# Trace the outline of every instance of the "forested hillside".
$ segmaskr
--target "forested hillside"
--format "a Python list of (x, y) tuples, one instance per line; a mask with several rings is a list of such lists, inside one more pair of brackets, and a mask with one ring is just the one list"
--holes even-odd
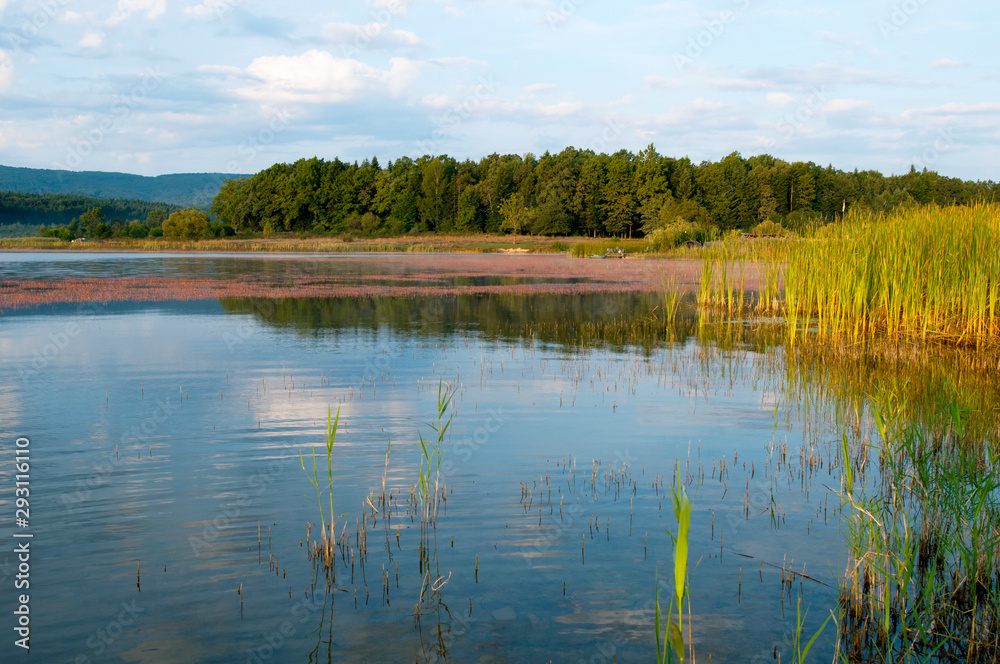
[(477, 162), (447, 157), (402, 158), (383, 167), (375, 160), (352, 164), (315, 158), (273, 166), (249, 178), (226, 183), (211, 207), (216, 220), (240, 231), (316, 231), (384, 235), (411, 232), (496, 232), (506, 229), (545, 235), (636, 235), (680, 221), (726, 229), (748, 229), (765, 220), (779, 222), (792, 229), (824, 219), (831, 220), (855, 205), (881, 211), (912, 203), (964, 204), (997, 194), (997, 185), (991, 182), (968, 182), (927, 171), (889, 177), (874, 171), (847, 172), (809, 162), (789, 163), (768, 155), (745, 158), (736, 152), (717, 162), (692, 163), (689, 159), (661, 156), (653, 146), (637, 154), (622, 150), (610, 155), (572, 148), (539, 157), (493, 154)]
[(237, 176), (215, 173), (199, 173), (177, 174), (148, 177), (124, 173), (91, 171), (85, 172), (23, 168), (0, 166), (0, 191), (43, 194), (72, 194), (107, 199), (129, 199), (169, 203), (184, 207), (190, 206), (207, 208), (217, 193), (224, 179)]
[(35, 228), (41, 225), (53, 226), (69, 224), (74, 218), (78, 218), (92, 208), (100, 208), (108, 219), (114, 221), (146, 220), (150, 213), (159, 209), (166, 215), (180, 208), (175, 205), (138, 200), (112, 199), (98, 199), (76, 195), (48, 195), (0, 192), (0, 226), (21, 224)]

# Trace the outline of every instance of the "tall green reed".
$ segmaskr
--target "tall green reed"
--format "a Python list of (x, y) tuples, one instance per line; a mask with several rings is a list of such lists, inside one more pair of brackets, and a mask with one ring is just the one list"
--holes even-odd
[(422, 434), (418, 434), (418, 444), (421, 449), (421, 453), (418, 485), (421, 510), (422, 525), (427, 528), (436, 522), (441, 488), (441, 466), (444, 456), (444, 441), (448, 430), (452, 422), (453, 414), (449, 412), (454, 395), (454, 390), (451, 385), (444, 385), (443, 381), (439, 381), (436, 421), (428, 425), (437, 436), (428, 441)]
[[(682, 483), (678, 473), (671, 491), (674, 515), (677, 521), (677, 536), (664, 528), (674, 543), (674, 590), (668, 611), (664, 616), (659, 601), (659, 582), (656, 583), (655, 600), (654, 627), (656, 634), (657, 658), (658, 664), (673, 662), (675, 657), (679, 662), (683, 662), (685, 657), (684, 628), (684, 604), (686, 598), (690, 609), (688, 569), (689, 538), (692, 504)], [(673, 618), (676, 606), (676, 620)]]
[[(783, 313), (789, 322), (788, 331), (792, 341), (814, 323), (819, 333), (848, 338), (854, 343), (874, 338), (911, 339), (980, 347), (994, 344), (1000, 331), (1000, 254), (995, 250), (1000, 243), (1000, 205), (983, 203), (969, 206), (939, 207), (935, 205), (902, 209), (886, 214), (860, 210), (848, 214), (842, 223), (825, 227), (814, 237), (785, 239), (766, 244), (731, 236), (704, 253), (701, 303), (732, 312), (740, 304), (734, 287), (743, 290), (741, 266), (755, 262), (765, 273), (758, 277), (758, 310)], [(779, 307), (776, 302), (779, 282), (783, 291)]]
[[(318, 544), (318, 553), (322, 558), (325, 567), (332, 570), (334, 565), (334, 548), (336, 536), (336, 522), (347, 513), (336, 516), (334, 512), (333, 491), (332, 454), (339, 422), (340, 410), (339, 406), (336, 418), (332, 418), (332, 408), (328, 407), (328, 415), (325, 447), (327, 462), (327, 477), (325, 482), (321, 482), (316, 459), (316, 451), (315, 446), (311, 449), (312, 465), (312, 477), (307, 472), (304, 456), (300, 453), (300, 463), (310, 482), (316, 490), (316, 500), (320, 515), (320, 540)], [(329, 521), (329, 530), (327, 527), (326, 512), (323, 501), (323, 493), (324, 487), (328, 493)]]
[(981, 453), (975, 440), (969, 440), (960, 409), (941, 403), (940, 420), (935, 427), (908, 423), (899, 416), (898, 405), (884, 404), (872, 408), (880, 467), (879, 477), (860, 483), (852, 468), (851, 449), (845, 434), (842, 444), (842, 517), (851, 557), (840, 586), (841, 624), (839, 650), (844, 661), (950, 661), (993, 662), (1000, 654), (1000, 610), (995, 599), (1000, 590), (1000, 511), (997, 502), (1000, 486), (995, 458)]

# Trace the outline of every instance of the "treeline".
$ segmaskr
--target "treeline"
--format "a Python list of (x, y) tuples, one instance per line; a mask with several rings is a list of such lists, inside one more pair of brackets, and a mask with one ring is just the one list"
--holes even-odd
[(108, 219), (101, 207), (95, 207), (88, 210), (78, 218), (73, 218), (68, 225), (56, 226), (49, 228), (43, 225), (38, 229), (37, 234), (42, 237), (49, 237), (69, 241), (79, 238), (98, 240), (117, 238), (141, 239), (149, 237), (166, 237), (171, 239), (196, 240), (211, 237), (223, 237), (235, 234), (235, 230), (226, 225), (211, 223), (206, 212), (194, 208), (173, 211), (168, 218), (162, 209), (156, 208), (150, 211), (145, 220), (135, 219), (126, 222), (120, 218)]
[(724, 230), (752, 228), (765, 221), (792, 229), (836, 219), (844, 210), (859, 206), (880, 211), (911, 204), (963, 205), (996, 195), (996, 183), (963, 181), (925, 170), (889, 177), (875, 171), (847, 172), (809, 162), (787, 162), (768, 155), (745, 158), (735, 152), (717, 162), (692, 163), (690, 159), (661, 156), (652, 145), (638, 154), (623, 150), (610, 155), (572, 148), (539, 157), (493, 154), (477, 162), (444, 156), (400, 159), (383, 168), (375, 157), (360, 164), (314, 158), (273, 166), (249, 178), (228, 180), (210, 208), (217, 221), (243, 232), (332, 232), (370, 236), (425, 232), (525, 232), (541, 235), (635, 236), (683, 223)]
[(129, 199), (99, 199), (79, 195), (57, 194), (33, 194), (10, 192), (0, 192), (0, 225), (21, 224), (36, 228), (41, 225), (68, 225), (94, 208), (100, 208), (112, 224), (116, 222), (126, 223), (132, 220), (145, 220), (157, 209), (163, 214), (164, 219), (168, 213), (181, 209), (176, 205)]

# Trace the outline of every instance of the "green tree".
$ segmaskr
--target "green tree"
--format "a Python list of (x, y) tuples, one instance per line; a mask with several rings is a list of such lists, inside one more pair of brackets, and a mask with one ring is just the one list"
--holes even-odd
[(607, 155), (597, 155), (590, 153), (582, 167), (578, 180), (573, 202), (573, 209), (578, 219), (580, 230), (595, 237), (604, 228), (605, 214), (604, 194), (607, 182)]
[(92, 207), (80, 217), (79, 221), (85, 233), (92, 236), (97, 236), (99, 226), (105, 223), (106, 219), (105, 215), (100, 207)]
[(195, 240), (204, 238), (210, 235), (208, 216), (204, 211), (193, 208), (183, 210), (172, 213), (162, 225), (164, 236), (173, 239)]
[(628, 151), (622, 150), (612, 156), (608, 165), (607, 180), (607, 185), (604, 191), (605, 203), (604, 209), (606, 214), (605, 223), (605, 229), (609, 234), (619, 236), (631, 236), (633, 227), (639, 219), (635, 187), (635, 166), (632, 155)]
[(791, 198), (790, 203), (790, 211), (803, 210), (810, 210), (816, 197), (816, 191), (815, 180), (810, 169), (811, 164), (807, 164), (800, 162), (792, 164), (792, 171), (794, 175), (790, 194)]
[(125, 231), (125, 235), (130, 238), (139, 239), (147, 237), (150, 229), (144, 224), (138, 221), (130, 221), (126, 226)]
[(451, 204), (452, 178), (455, 161), (447, 157), (435, 158), (418, 162), (417, 166), (420, 177), (420, 187), (417, 203), (421, 230), (425, 231), (438, 232), (450, 230), (454, 222), (454, 215)]
[(516, 192), (506, 199), (500, 206), (500, 214), (503, 219), (501, 230), (509, 230), (516, 236), (533, 220), (534, 212), (526, 203), (524, 197), (520, 192)]
[(167, 218), (166, 212), (160, 208), (156, 208), (149, 212), (146, 219), (146, 224), (148, 228), (160, 227)]

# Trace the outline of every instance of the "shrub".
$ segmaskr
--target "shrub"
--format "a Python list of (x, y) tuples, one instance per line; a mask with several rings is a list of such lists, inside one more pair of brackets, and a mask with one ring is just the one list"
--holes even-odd
[(785, 234), (785, 230), (780, 223), (771, 220), (767, 220), (760, 223), (752, 229), (751, 234), (755, 236), (780, 236)]
[(207, 237), (210, 233), (208, 217), (205, 212), (194, 208), (189, 208), (171, 214), (163, 224), (163, 233), (165, 237), (173, 239), (195, 240)]
[(705, 227), (691, 222), (678, 220), (654, 230), (648, 238), (655, 251), (662, 251), (672, 249), (688, 241), (693, 241), (704, 243), (712, 239), (712, 233)]

